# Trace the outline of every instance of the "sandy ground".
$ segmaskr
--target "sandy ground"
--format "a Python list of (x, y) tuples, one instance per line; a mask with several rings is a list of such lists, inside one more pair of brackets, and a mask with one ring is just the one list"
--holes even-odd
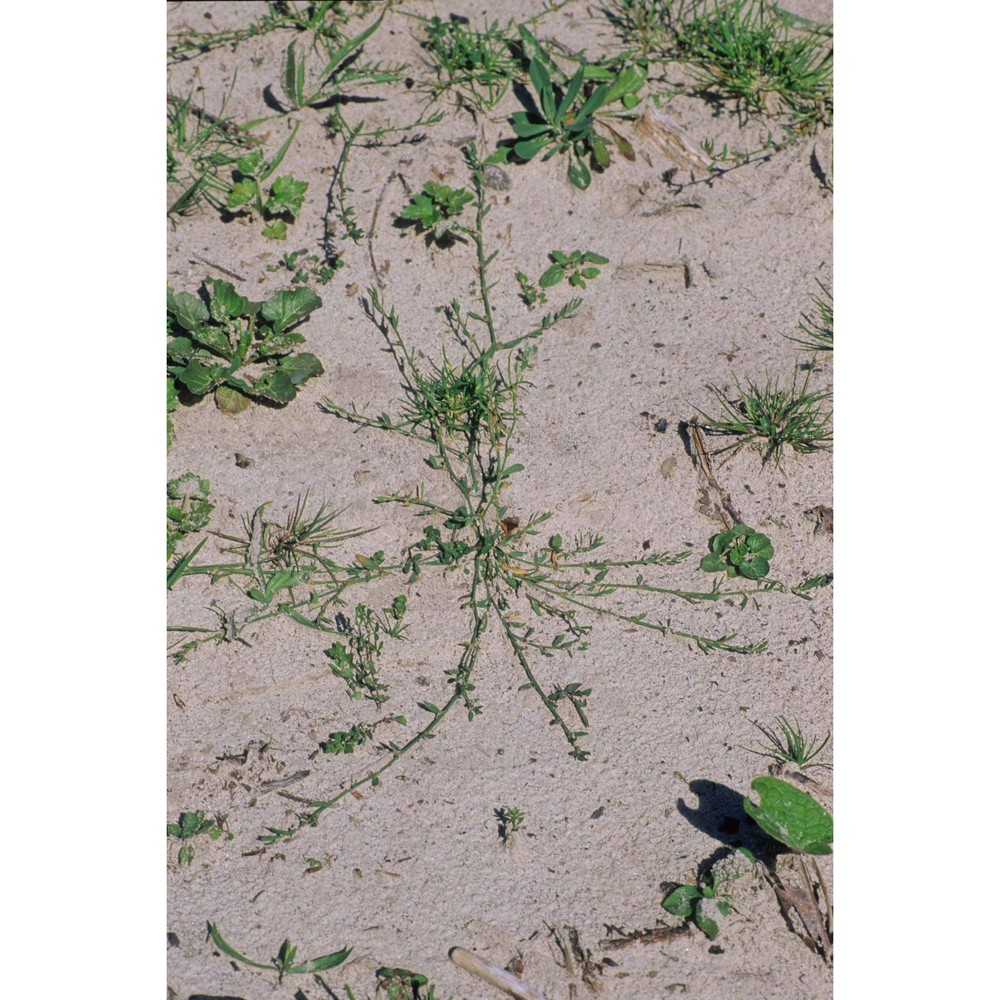
[[(352, 700), (323, 655), (331, 640), (278, 617), (240, 642), (209, 644), (167, 668), (167, 820), (188, 809), (224, 814), (232, 839), (197, 838), (193, 864), (178, 866), (176, 840), (168, 840), (168, 995), (190, 997), (328, 996), (313, 976), (278, 977), (229, 962), (205, 936), (210, 921), (244, 954), (267, 962), (287, 936), (306, 958), (353, 946), (349, 963), (323, 975), (336, 996), (374, 996), (379, 966), (405, 967), (428, 976), (439, 998), (486, 998), (501, 995), (447, 960), (459, 945), (502, 967), (517, 959), (521, 978), (550, 1000), (599, 994), (611, 998), (818, 998), (831, 995), (831, 969), (788, 928), (768, 883), (756, 876), (737, 882), (734, 914), (714, 943), (695, 930), (649, 944), (609, 947), (614, 931), (683, 925), (660, 908), (663, 881), (689, 882), (729, 845), (760, 846), (760, 835), (742, 815), (742, 798), (767, 762), (743, 749), (760, 738), (752, 723), (796, 716), (807, 733), (826, 733), (832, 714), (832, 587), (805, 600), (773, 594), (747, 606), (629, 601), (685, 631), (770, 643), (760, 655), (703, 654), (691, 643), (597, 619), (585, 654), (541, 665), (546, 684), (578, 681), (591, 689), (589, 762), (574, 761), (499, 635), (491, 632), (476, 677), (483, 713), (470, 723), (461, 714), (386, 773), (382, 786), (349, 797), (292, 840), (261, 850), (260, 833), (290, 823), (299, 805), (266, 784), (307, 771), (284, 791), (321, 800), (383, 758), (368, 746), (350, 757), (315, 754), (330, 732), (379, 717), (377, 707)], [(552, 511), (551, 531), (602, 534), (615, 557), (691, 549), (696, 556), (662, 573), (667, 587), (706, 588), (697, 562), (718, 525), (699, 512), (700, 475), (677, 428), (699, 408), (716, 411), (707, 383), (732, 392), (735, 377), (789, 379), (801, 354), (790, 340), (820, 281), (832, 289), (831, 200), (815, 169), (832, 169), (829, 130), (714, 183), (671, 187), (662, 177), (674, 164), (636, 139), (637, 162), (620, 157), (582, 193), (568, 185), (563, 157), (505, 167), (512, 185), (496, 195), (486, 226), (486, 246), (496, 249), (494, 307), (504, 336), (523, 332), (538, 321), (519, 299), (514, 270), (540, 275), (551, 249), (593, 249), (611, 261), (584, 292), (581, 312), (542, 340), (515, 445), (521, 472), (508, 495), (512, 511)], [(319, 291), (324, 303), (300, 329), (325, 369), (284, 409), (256, 407), (230, 418), (208, 401), (177, 411), (169, 474), (193, 471), (211, 482), (215, 530), (232, 533), (260, 503), (282, 518), (302, 493), (344, 509), (340, 524), (373, 529), (349, 551), (398, 553), (420, 534), (410, 511), (372, 503), (372, 497), (435, 482), (423, 462), (426, 448), (337, 420), (316, 405), (324, 395), (378, 414), (400, 400), (398, 373), (358, 296), (374, 280), (367, 247), (345, 242), (343, 268)], [(473, 309), (474, 255), (467, 246), (429, 247), (414, 230), (392, 224), (412, 191), (430, 179), (469, 187), (458, 141), (473, 134), (484, 151), (512, 133), (505, 117), (521, 105), (510, 93), (494, 114), (476, 119), (443, 96), (446, 117), (421, 142), (356, 150), (348, 171), (359, 222), (367, 230), (382, 195), (371, 246), (387, 302), (396, 307), (405, 335), (433, 359), (450, 337), (438, 307), (456, 298)], [(337, 148), (321, 128), (328, 111), (305, 110), (292, 117), (303, 124), (280, 170), (309, 181), (306, 203), (285, 244), (265, 240), (259, 223), (224, 222), (208, 207), (167, 227), (170, 286), (194, 293), (206, 276), (227, 278), (203, 259), (244, 277), (237, 288), (257, 300), (287, 285), (287, 274), (266, 271), (284, 252), (318, 245)], [(773, 577), (792, 583), (832, 569), (832, 539), (807, 512), (832, 502), (832, 455), (786, 456), (780, 470), (746, 449), (715, 471), (746, 519), (774, 541)], [(468, 617), (457, 609), (463, 581), (427, 570), (417, 583), (382, 582), (363, 595), (374, 607), (407, 592), (411, 625), (405, 642), (388, 644), (381, 669), (392, 690), (385, 711), (419, 717), (416, 701), (444, 701)], [(239, 122), (271, 114), (264, 88), (276, 92), (287, 34), (278, 32), (169, 66), (169, 89), (215, 111), (239, 70), (227, 112)], [(395, 8), (365, 47), (365, 58), (408, 63), (415, 79), (433, 77), (408, 9), (480, 18), (499, 9), (455, 0)], [(746, 147), (767, 128), (683, 95), (670, 108), (694, 138)], [(574, 2), (547, 16), (540, 34), (594, 53), (621, 47), (597, 6)], [(184, 578), (168, 597), (171, 624), (212, 625), (211, 601), (230, 609), (247, 603), (232, 583)], [(169, 6), (168, 29), (222, 30), (263, 14), (265, 4), (187, 3)], [(349, 121), (412, 121), (423, 98), (397, 84), (366, 91), (379, 101), (343, 107)], [(522, 808), (525, 826), (508, 845), (498, 836), (496, 809)], [(787, 6), (808, 17), (830, 19), (828, 3), (800, 0)], [(575, 935), (595, 968), (567, 959), (559, 944)], [(290, 125), (277, 119), (259, 129), (274, 150)], [(531, 16), (539, 4), (504, 4), (503, 17)], [(812, 375), (819, 389), (833, 383), (828, 361)], [(570, 298), (565, 282), (551, 291), (548, 309)]]

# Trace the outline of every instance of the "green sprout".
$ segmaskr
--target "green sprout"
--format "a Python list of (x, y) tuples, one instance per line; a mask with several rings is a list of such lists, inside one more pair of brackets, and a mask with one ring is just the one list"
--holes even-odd
[(700, 568), (707, 572), (723, 572), (730, 578), (739, 576), (752, 580), (763, 580), (770, 571), (770, 560), (774, 554), (772, 543), (766, 535), (757, 532), (745, 524), (737, 524), (731, 529), (714, 535), (709, 542), (710, 553), (701, 559)]
[(730, 916), (733, 909), (725, 886), (751, 871), (757, 860), (747, 848), (736, 848), (722, 861), (713, 866), (705, 878), (695, 885), (679, 885), (672, 882), (673, 887), (660, 904), (668, 913), (693, 921), (710, 940), (715, 940), (720, 930), (720, 919)]
[(305, 974), (318, 972), (339, 966), (348, 958), (354, 948), (347, 948), (337, 952), (301, 962), (296, 962), (297, 948), (286, 938), (279, 948), (276, 956), (268, 963), (261, 963), (247, 958), (238, 952), (225, 941), (215, 924), (208, 923), (208, 932), (211, 939), (222, 952), (231, 958), (250, 967), (261, 969), (275, 969), (278, 973), (278, 983), (288, 974)]

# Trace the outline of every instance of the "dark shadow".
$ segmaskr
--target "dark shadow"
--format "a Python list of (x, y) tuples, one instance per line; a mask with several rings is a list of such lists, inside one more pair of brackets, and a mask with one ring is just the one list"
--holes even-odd
[(690, 790), (698, 799), (697, 808), (691, 808), (682, 798), (677, 800), (677, 811), (696, 828), (729, 848), (744, 847), (750, 850), (757, 859), (772, 869), (777, 854), (787, 852), (786, 848), (762, 831), (752, 819), (746, 815), (743, 804), (745, 796), (731, 788), (706, 779), (696, 779), (688, 784)]
[(823, 169), (818, 159), (815, 144), (810, 155), (810, 168), (818, 180), (822, 188), (832, 192), (832, 186), (826, 173)]

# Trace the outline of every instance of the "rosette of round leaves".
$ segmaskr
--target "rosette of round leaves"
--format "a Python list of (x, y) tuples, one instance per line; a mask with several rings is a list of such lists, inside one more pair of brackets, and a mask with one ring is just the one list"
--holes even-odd
[(773, 545), (768, 537), (744, 524), (736, 524), (733, 528), (712, 537), (709, 543), (710, 553), (701, 560), (701, 568), (707, 572), (724, 572), (729, 577), (741, 576), (751, 580), (760, 580), (766, 577), (770, 570), (770, 560), (774, 555)]
[(167, 347), (168, 411), (175, 405), (181, 389), (196, 398), (214, 392), (217, 405), (227, 413), (237, 413), (254, 401), (283, 405), (294, 399), (300, 386), (310, 378), (324, 373), (323, 366), (313, 354), (295, 351), (306, 339), (292, 329), (323, 304), (321, 299), (307, 287), (279, 291), (263, 302), (254, 302), (239, 294), (232, 284), (223, 280), (206, 281), (202, 295), (167, 290), (168, 343)]

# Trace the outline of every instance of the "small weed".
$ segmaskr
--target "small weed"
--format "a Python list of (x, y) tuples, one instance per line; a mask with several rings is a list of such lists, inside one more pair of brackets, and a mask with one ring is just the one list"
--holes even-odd
[(320, 0), (320, 2), (309, 2), (303, 7), (291, 2), (269, 2), (265, 16), (245, 27), (229, 31), (209, 33), (187, 30), (172, 36), (173, 43), (168, 50), (168, 61), (181, 62), (226, 45), (234, 51), (241, 42), (279, 29), (291, 29), (310, 32), (321, 40), (335, 40), (343, 35), (342, 28), (350, 18), (367, 15), (375, 5), (374, 0), (353, 0), (349, 3), (343, 3), (338, 0)]
[(308, 188), (308, 182), (298, 180), (291, 175), (279, 176), (270, 187), (265, 189), (264, 182), (274, 173), (295, 137), (298, 128), (297, 124), (274, 158), (266, 162), (260, 150), (255, 150), (237, 160), (234, 181), (226, 196), (225, 205), (228, 210), (254, 212), (268, 223), (262, 233), (269, 239), (282, 240), (287, 238), (287, 222), (285, 216), (293, 221), (302, 207), (305, 192)]
[(243, 956), (225, 941), (215, 924), (209, 922), (208, 927), (209, 937), (224, 954), (241, 963), (254, 968), (263, 969), (273, 969), (277, 971), (279, 984), (285, 975), (315, 973), (339, 966), (347, 959), (353, 949), (347, 948), (340, 951), (313, 959), (296, 963), (297, 948), (286, 938), (280, 947), (276, 956), (268, 963), (260, 963)]
[(353, 624), (342, 618), (342, 630), (348, 637), (347, 643), (338, 641), (325, 653), (331, 661), (330, 670), (346, 682), (352, 699), (357, 700), (367, 697), (378, 705), (388, 700), (388, 687), (380, 681), (378, 670), (378, 660), (383, 648), (383, 635), (398, 639), (403, 637), (406, 627), (403, 623), (407, 602), (405, 596), (399, 595), (380, 615), (362, 603), (357, 605)]
[(642, 56), (656, 55), (662, 57), (667, 55), (675, 45), (679, 26), (688, 10), (693, 9), (700, 0), (609, 0), (602, 9), (614, 27), (616, 27), (627, 45), (636, 47)]
[(400, 214), (400, 218), (416, 222), (421, 230), (429, 230), (433, 241), (442, 242), (458, 233), (463, 232), (464, 227), (459, 226), (454, 219), (475, 196), (465, 189), (454, 189), (448, 186), (430, 181), (423, 185), (423, 191), (412, 196), (409, 204), (405, 206)]
[(352, 725), (349, 730), (331, 733), (329, 739), (320, 744), (323, 752), (329, 754), (353, 754), (356, 748), (363, 745), (373, 739), (378, 726), (390, 722), (400, 725), (407, 726), (406, 716), (398, 715), (385, 717), (371, 724), (361, 723)]
[(520, 296), (523, 302), (531, 309), (537, 304), (543, 304), (547, 303), (547, 295), (531, 282), (527, 275), (520, 271), (517, 271), (515, 276), (520, 288)]
[(780, 111), (789, 112), (797, 123), (809, 129), (828, 121), (832, 110), (832, 46), (827, 45), (825, 31), (812, 30), (803, 35), (793, 35), (788, 22), (776, 13), (776, 5), (759, 0), (732, 0), (717, 5), (711, 12), (691, 17), (677, 29), (678, 56), (693, 67), (701, 86), (737, 100), (742, 108), (774, 115)]
[(376, 970), (376, 976), (378, 980), (377, 993), (384, 990), (386, 1000), (435, 1000), (434, 986), (429, 984), (428, 977), (404, 968), (382, 967)]
[(506, 846), (513, 842), (515, 835), (522, 829), (524, 821), (524, 812), (516, 807), (503, 807), (493, 811), (498, 823), (498, 834), (502, 843)]
[[(582, 63), (569, 80), (522, 24), (519, 29), (527, 51), (532, 52), (528, 71), (538, 99), (533, 110), (514, 112), (510, 120), (519, 139), (501, 147), (486, 162), (506, 163), (511, 155), (521, 162), (527, 162), (547, 148), (543, 161), (559, 153), (569, 154), (568, 177), (573, 186), (586, 190), (592, 179), (586, 163), (588, 156), (596, 169), (604, 170), (611, 162), (609, 139), (628, 160), (635, 160), (634, 148), (609, 123), (596, 117), (599, 110), (618, 100), (628, 109), (639, 103), (637, 93), (645, 82), (646, 71), (628, 65), (616, 74), (606, 68)], [(559, 87), (552, 79), (553, 72), (563, 83)], [(599, 124), (605, 128), (607, 137), (598, 131)], [(595, 84), (595, 78), (606, 81)]]
[(495, 21), (478, 31), (470, 26), (467, 19), (452, 14), (446, 22), (436, 15), (428, 20), (421, 19), (428, 36), (424, 45), (436, 64), (443, 79), (439, 90), (456, 88), (467, 102), (481, 112), (488, 112), (496, 106), (506, 93), (518, 69), (518, 62), (511, 53), (511, 42)]
[(798, 720), (790, 722), (784, 717), (779, 717), (776, 723), (781, 735), (755, 721), (756, 728), (766, 737), (768, 742), (759, 744), (763, 749), (757, 750), (746, 748), (749, 752), (770, 758), (779, 763), (793, 763), (801, 770), (816, 767), (829, 769), (833, 766), (827, 762), (815, 760), (826, 746), (830, 738), (829, 731), (821, 743), (815, 735), (807, 739), (803, 734)]
[(266, 270), (272, 273), (283, 269), (291, 273), (291, 285), (308, 284), (311, 280), (320, 285), (327, 285), (338, 270), (346, 264), (340, 256), (328, 257), (323, 260), (317, 255), (309, 255), (306, 248), (285, 254), (278, 264), (268, 266)]
[(772, 543), (766, 535), (756, 532), (745, 524), (737, 524), (731, 529), (714, 535), (709, 542), (710, 553), (701, 559), (700, 568), (709, 573), (724, 572), (730, 578), (739, 576), (752, 580), (763, 580), (771, 570), (769, 560), (775, 555)]
[(238, 294), (230, 282), (215, 279), (205, 282), (201, 296), (168, 288), (167, 402), (168, 414), (174, 410), (183, 391), (197, 398), (214, 391), (217, 406), (228, 413), (239, 413), (255, 400), (280, 405), (291, 402), (304, 382), (324, 371), (322, 364), (311, 353), (294, 353), (305, 337), (291, 330), (323, 303), (309, 288), (279, 291), (261, 304)]
[(181, 189), (168, 206), (168, 215), (182, 215), (192, 211), (202, 199), (220, 206), (230, 187), (220, 176), (221, 169), (234, 163), (253, 149), (256, 141), (225, 116), (226, 98), (218, 115), (211, 114), (193, 104), (191, 95), (183, 98), (170, 94), (167, 99), (167, 182), (174, 190)]
[(570, 285), (585, 290), (587, 280), (592, 280), (600, 275), (600, 268), (592, 265), (604, 265), (609, 262), (607, 258), (591, 251), (574, 250), (568, 255), (562, 251), (552, 250), (549, 255), (554, 264), (541, 276), (538, 283), (541, 288), (550, 288), (567, 278)]
[[(203, 811), (181, 812), (177, 822), (167, 824), (166, 831), (168, 837), (179, 839), (183, 842), (178, 853), (178, 863), (182, 866), (190, 866), (195, 856), (194, 845), (188, 842), (201, 835), (206, 835), (213, 841), (219, 839), (226, 831), (226, 817), (219, 815), (213, 818), (206, 818)], [(232, 840), (232, 834), (227, 834), (228, 838)]]
[[(811, 796), (788, 782), (772, 776), (760, 776), (751, 781), (751, 790), (759, 796), (759, 805), (748, 797), (744, 799), (744, 811), (765, 833), (790, 849), (795, 854), (803, 886), (786, 886), (772, 871), (767, 874), (786, 915), (792, 910), (797, 911), (805, 930), (804, 940), (823, 955), (824, 961), (832, 961), (832, 905), (819, 869), (813, 857), (813, 874), (808, 873), (804, 855), (826, 855), (832, 853), (833, 821), (828, 811)], [(815, 877), (825, 902), (825, 914), (821, 912), (813, 883)]]
[(764, 447), (763, 463), (773, 456), (778, 465), (786, 445), (798, 453), (810, 453), (831, 448), (832, 433), (828, 426), (832, 416), (831, 411), (821, 412), (820, 403), (833, 395), (829, 392), (808, 392), (809, 375), (800, 389), (795, 378), (789, 388), (781, 388), (769, 379), (763, 389), (748, 380), (746, 390), (736, 378), (738, 400), (730, 401), (715, 386), (708, 387), (722, 405), (724, 412), (722, 418), (714, 419), (699, 411), (708, 421), (703, 427), (709, 434), (734, 435), (740, 439), (722, 449), (718, 453), (740, 448), (748, 442), (761, 441)]
[(808, 339), (791, 338), (794, 342), (816, 351), (834, 351), (834, 317), (833, 298), (828, 288), (820, 283), (821, 295), (814, 295), (813, 299), (818, 315), (803, 315), (798, 327)]
[(210, 485), (208, 480), (198, 478), (195, 474), (190, 472), (167, 482), (167, 557), (168, 561), (174, 557), (178, 545), (186, 536), (203, 529), (208, 523), (215, 506), (208, 500), (210, 493)]
[(386, 7), (375, 21), (356, 36), (335, 48), (333, 42), (324, 41), (327, 58), (325, 66), (307, 89), (306, 84), (307, 67), (305, 55), (297, 52), (295, 41), (290, 42), (286, 49), (282, 84), (288, 107), (293, 110), (324, 105), (338, 98), (347, 86), (379, 84), (398, 81), (405, 67), (382, 67), (377, 64), (359, 64), (357, 54), (364, 43), (380, 26), (388, 8)]
[(674, 887), (662, 900), (661, 905), (668, 913), (687, 919), (692, 919), (702, 932), (711, 940), (715, 940), (719, 933), (719, 920), (730, 916), (732, 908), (729, 896), (725, 890), (725, 886), (753, 870), (756, 860), (747, 848), (737, 848), (710, 869), (706, 877), (695, 885), (679, 885), (673, 883)]

